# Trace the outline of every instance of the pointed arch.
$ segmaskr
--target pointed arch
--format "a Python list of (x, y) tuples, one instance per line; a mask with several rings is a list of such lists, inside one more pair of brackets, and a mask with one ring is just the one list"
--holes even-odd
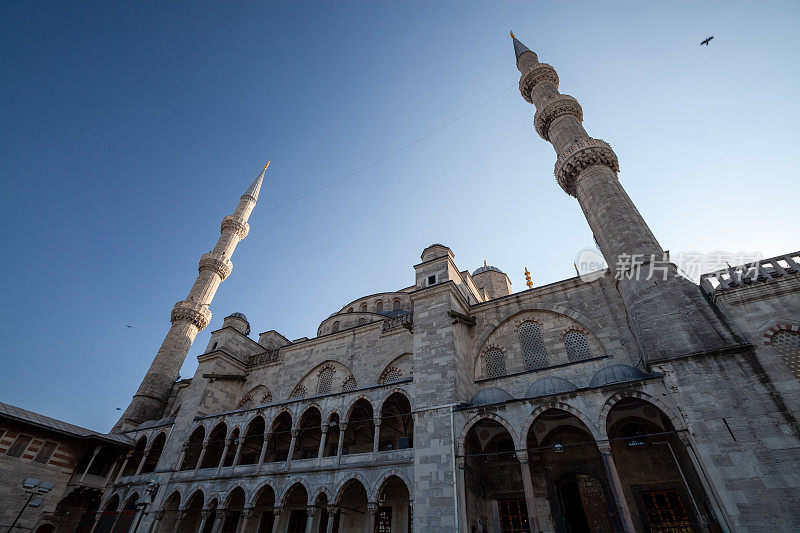
[(269, 388), (263, 385), (257, 385), (249, 390), (241, 399), (237, 405), (236, 409), (241, 410), (248, 409), (264, 405), (272, 404), (273, 396)]
[(309, 492), (308, 488), (309, 484), (304, 478), (293, 478), (292, 483), (287, 485), (281, 493), (279, 499), (281, 507), (286, 507), (288, 499), (292, 494), (293, 491), (302, 489), (306, 496), (306, 506), (309, 502), (308, 498)]
[(412, 489), (413, 485), (403, 471), (396, 469), (391, 469), (382, 474), (372, 487), (371, 491), (369, 493), (369, 502), (374, 502), (378, 500), (378, 495), (382, 487), (387, 480), (392, 477), (397, 477), (404, 483), (409, 493), (410, 500), (413, 500)]
[(146, 455), (144, 461), (141, 471), (142, 474), (154, 472), (162, 454), (166, 441), (166, 433), (162, 431), (152, 440)]
[(638, 390), (628, 389), (617, 392), (606, 399), (600, 411), (598, 422), (599, 433), (604, 441), (608, 439), (607, 430), (607, 421), (609, 413), (617, 403), (627, 398), (635, 398), (652, 405), (661, 411), (670, 421), (676, 431), (679, 431), (687, 429), (686, 423), (676, 412), (660, 399)]
[(350, 472), (343, 480), (338, 483), (333, 493), (334, 495), (334, 503), (339, 504), (344, 491), (349, 483), (353, 482), (357, 482), (363, 487), (366, 494), (369, 495), (368, 487), (370, 486), (365, 477), (358, 472)]
[(457, 443), (457, 452), (460, 456), (464, 454), (465, 446), (465, 440), (470, 429), (479, 422), (486, 419), (495, 421), (504, 426), (514, 441), (515, 450), (520, 448), (517, 433), (511, 424), (502, 417), (493, 413), (479, 413), (470, 418), (464, 425), (459, 435)]
[(527, 437), (533, 424), (540, 415), (549, 410), (557, 410), (564, 411), (576, 417), (586, 428), (594, 439), (597, 441), (603, 440), (603, 433), (601, 433), (593, 420), (587, 416), (579, 409), (566, 402), (558, 401), (552, 401), (540, 404), (526, 417), (520, 428), (517, 442), (527, 442)]

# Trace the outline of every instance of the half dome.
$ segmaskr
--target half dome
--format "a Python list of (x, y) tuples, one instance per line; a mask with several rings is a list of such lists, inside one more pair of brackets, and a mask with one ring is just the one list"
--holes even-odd
[(620, 383), (638, 380), (649, 376), (638, 369), (628, 365), (622, 364), (616, 364), (601, 369), (594, 375), (589, 383), (589, 387), (597, 387), (616, 383)]
[(540, 379), (530, 384), (525, 394), (524, 398), (533, 398), (555, 394), (569, 392), (577, 390), (577, 386), (570, 381), (560, 377), (548, 376)]
[(506, 390), (496, 387), (488, 387), (477, 392), (470, 401), (470, 406), (477, 406), (488, 405), (506, 402), (507, 401), (514, 400), (514, 397)]

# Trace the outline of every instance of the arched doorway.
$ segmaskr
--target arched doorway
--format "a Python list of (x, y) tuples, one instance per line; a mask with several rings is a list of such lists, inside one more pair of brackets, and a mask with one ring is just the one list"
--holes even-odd
[(154, 472), (156, 468), (164, 448), (166, 439), (166, 435), (162, 432), (155, 438), (151, 444), (143, 465), (141, 470), (141, 474)]
[(337, 500), (337, 506), (339, 510), (338, 519), (335, 524), (335, 530), (339, 532), (361, 531), (365, 531), (368, 523), (367, 507), (368, 499), (367, 492), (363, 484), (358, 479), (351, 479), (341, 488)]
[(295, 446), (292, 457), (292, 460), (317, 458), (321, 436), (321, 415), (319, 410), (315, 407), (311, 407), (304, 412), (301, 417), (298, 426), (298, 433), (295, 442)]
[(277, 416), (273, 422), (268, 439), (264, 462), (278, 462), (287, 460), (291, 443), (292, 419), (290, 414), (285, 411)]
[(192, 494), (184, 506), (184, 511), (178, 515), (179, 525), (177, 531), (181, 533), (196, 533), (202, 521), (203, 516), (204, 496), (203, 492), (199, 490)]
[(208, 468), (215, 468), (219, 466), (225, 446), (225, 442), (227, 435), (227, 427), (225, 423), (219, 423), (210, 433), (203, 457), (200, 467), (201, 469)]
[(313, 518), (314, 522), (311, 528), (311, 532), (325, 533), (327, 532), (328, 514), (328, 496), (323, 492), (318, 495), (314, 502), (314, 509)]
[(94, 530), (96, 533), (109, 533), (116, 519), (120, 500), (119, 496), (115, 494), (115, 495), (111, 497), (104, 507), (98, 518), (97, 525)]
[(516, 456), (513, 438), (504, 425), (492, 419), (483, 419), (474, 424), (467, 433), (464, 444), (464, 477), (466, 510), (469, 530), (474, 530), (479, 532), (496, 530), (503, 533), (530, 533), (520, 462)]
[(385, 479), (378, 491), (376, 506), (375, 533), (409, 532), (411, 523), (411, 511), (409, 490), (404, 481), (399, 476), (393, 475)]
[(264, 441), (264, 436), (266, 425), (263, 417), (257, 416), (248, 424), (242, 444), (239, 461), (239, 464), (246, 465), (254, 464), (258, 463), (263, 445)]
[(205, 435), (205, 429), (203, 426), (199, 426), (191, 434), (186, 444), (186, 448), (180, 470), (193, 470), (196, 466), (200, 456)]
[(302, 484), (298, 483), (291, 487), (285, 498), (284, 513), (286, 515), (287, 525), (286, 533), (305, 533), (308, 516), (307, 510), (308, 500), (308, 494), (306, 489)]
[(614, 497), (603, 460), (593, 435), (583, 422), (570, 412), (558, 409), (549, 409), (538, 416), (529, 429), (527, 440), (530, 471), (540, 528), (549, 525), (557, 532), (582, 533), (611, 533), (622, 529)]
[(162, 515), (157, 527), (162, 530), (171, 532), (174, 530), (179, 518), (180, 500), (180, 495), (176, 490), (166, 500), (162, 508)]
[(245, 499), (245, 493), (239, 486), (233, 490), (229, 496), (223, 514), (222, 512), (223, 525), (219, 531), (222, 533), (235, 533), (238, 529), (240, 520), (244, 509)]
[(379, 439), (378, 450), (383, 451), (409, 448), (413, 446), (413, 418), (411, 414), (411, 406), (407, 397), (403, 393), (395, 392), (388, 397), (381, 407)]
[(351, 409), (344, 435), (343, 454), (349, 454), (368, 453), (373, 451), (374, 435), (375, 427), (374, 423), (372, 406), (366, 399), (359, 399)]
[(257, 533), (271, 533), (273, 528), (274, 517), (275, 493), (271, 486), (267, 485), (261, 489), (255, 501), (254, 511), (257, 517)]
[(685, 532), (719, 528), (712, 504), (705, 492), (686, 450), (669, 418), (653, 404), (637, 398), (625, 398), (615, 403), (609, 412), (606, 422), (611, 449), (622, 486), (635, 525), (643, 530)]

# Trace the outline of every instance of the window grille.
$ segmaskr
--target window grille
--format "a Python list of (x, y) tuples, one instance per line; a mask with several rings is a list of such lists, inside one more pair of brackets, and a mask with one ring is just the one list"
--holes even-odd
[(301, 385), (301, 386), (296, 387), (295, 389), (290, 396), (290, 399), (298, 399), (305, 398), (307, 395), (307, 391), (306, 387)]
[(251, 407), (253, 403), (253, 398), (249, 394), (243, 398), (239, 403), (237, 407), (237, 409), (247, 409)]
[(800, 332), (785, 330), (780, 330), (772, 336), (771, 343), (776, 349), (781, 358), (795, 377), (800, 378)]
[(485, 353), (485, 359), (486, 373), (488, 378), (498, 377), (506, 374), (506, 370), (505, 357), (503, 353), (500, 349), (494, 348)]
[(376, 313), (380, 313), (383, 312), (383, 301), (378, 301), (375, 307)]
[(21, 457), (24, 452), (27, 448), (32, 439), (32, 436), (23, 435), (19, 435), (5, 454), (11, 457)]
[(591, 351), (586, 338), (585, 334), (579, 331), (571, 331), (564, 335), (564, 343), (567, 353), (568, 360), (571, 362), (579, 361), (591, 358)]
[(367, 303), (365, 302), (360, 304), (360, 309), (359, 307), (360, 312), (366, 312), (367, 310)]
[(264, 392), (261, 398), (261, 405), (272, 403), (272, 396), (271, 392), (268, 390)]
[(342, 389), (344, 391), (351, 391), (355, 389), (356, 387), (356, 383), (355, 379), (351, 376), (350, 376), (343, 382)]
[(397, 367), (391, 367), (385, 370), (380, 380), (380, 384), (391, 383), (402, 379), (402, 373)]
[(327, 394), (331, 392), (334, 373), (334, 369), (330, 367), (326, 367), (321, 370), (319, 376), (318, 383), (317, 394)]
[(538, 323), (526, 321), (518, 328), (523, 354), (523, 362), (526, 370), (532, 370), (544, 368), (548, 366), (547, 354), (542, 337), (541, 329)]
[(392, 310), (396, 311), (401, 309), (401, 302), (399, 299), (395, 299), (392, 304)]
[(38, 463), (47, 464), (51, 457), (57, 447), (57, 442), (48, 441), (43, 444), (33, 461)]
[(339, 321), (335, 321), (332, 328), (332, 332), (335, 333), (339, 331)]

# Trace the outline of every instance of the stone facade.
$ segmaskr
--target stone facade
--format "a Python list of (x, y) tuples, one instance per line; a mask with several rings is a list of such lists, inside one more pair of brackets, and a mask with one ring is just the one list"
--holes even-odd
[[(103, 494), (94, 531), (117, 531), (132, 515), (145, 531), (399, 532), (642, 531), (787, 531), (800, 529), (800, 384), (796, 370), (800, 309), (800, 256), (794, 253), (760, 263), (749, 278), (741, 269), (705, 275), (700, 287), (679, 275), (617, 179), (619, 160), (607, 142), (589, 138), (581, 124), (583, 112), (575, 99), (559, 93), (557, 72), (514, 38), (522, 97), (536, 106), (535, 129), (556, 150), (555, 178), (565, 192), (577, 198), (608, 264), (618, 266), (626, 256), (642, 259), (623, 268), (513, 293), (507, 276), (488, 264), (471, 273), (458, 267), (451, 249), (438, 243), (423, 250), (411, 286), (358, 298), (321, 322), (315, 337), (291, 341), (272, 329), (252, 338), (246, 316), (234, 312), (212, 336), (192, 379), (173, 380), (197, 331), (207, 323), (208, 306), (219, 283), (230, 273), (232, 249), (243, 235), (261, 183), (243, 196), (237, 212), (223, 222), (220, 244), (200, 261), (200, 275), (189, 297), (172, 312), (173, 325), (134, 401), (114, 431), (136, 444)], [(657, 265), (664, 279), (645, 275)]]

